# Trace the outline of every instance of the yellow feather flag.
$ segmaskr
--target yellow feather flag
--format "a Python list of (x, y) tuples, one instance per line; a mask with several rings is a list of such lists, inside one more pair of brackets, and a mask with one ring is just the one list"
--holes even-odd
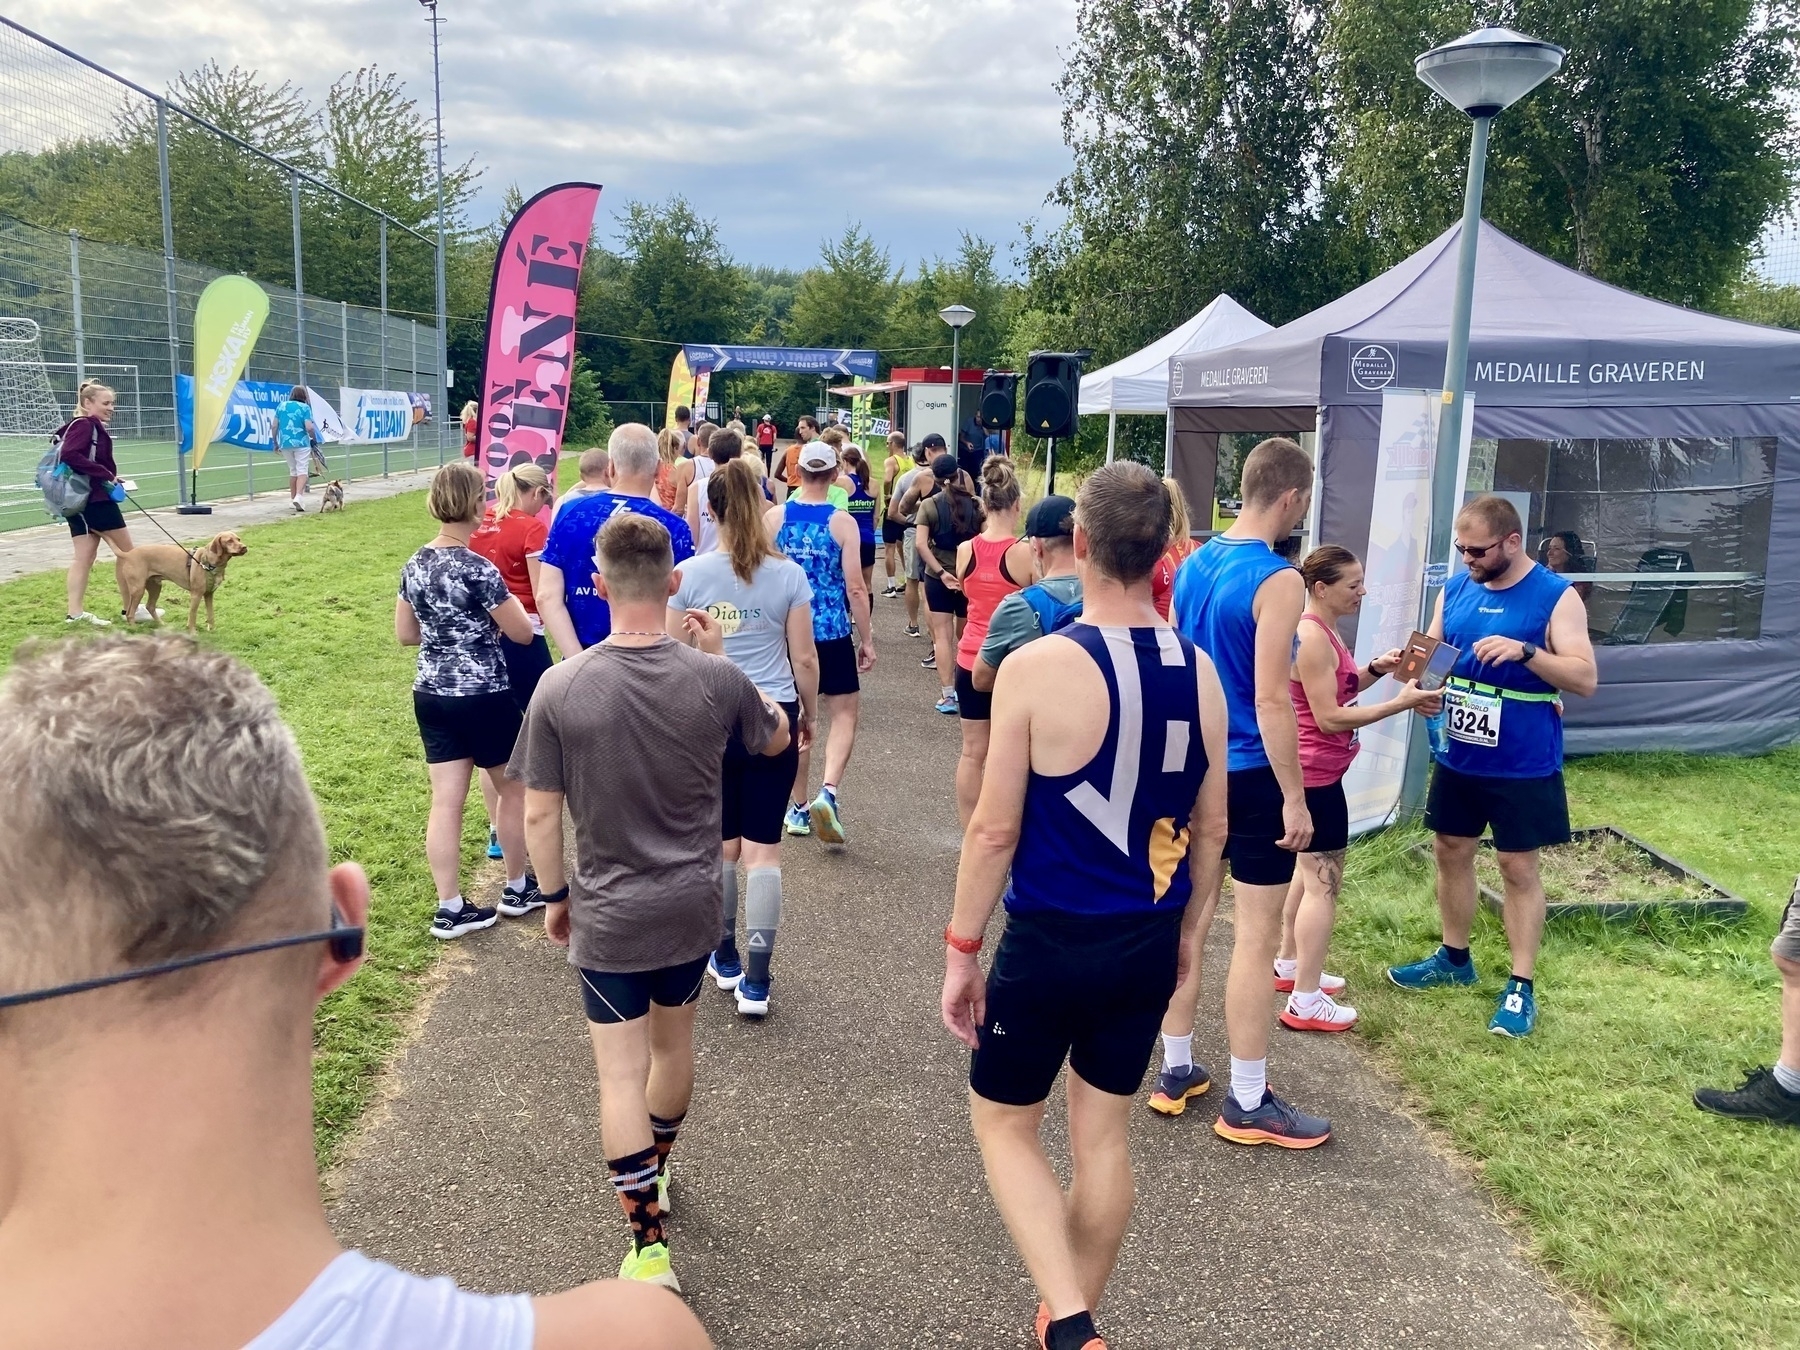
[(221, 429), (230, 396), (243, 371), (269, 311), (269, 297), (258, 284), (244, 276), (231, 275), (218, 277), (205, 288), (198, 302), (194, 322), (194, 426), (192, 470), (198, 471), (209, 446)]
[[(674, 426), (676, 407), (690, 405), (694, 397), (695, 379), (686, 359), (684, 350), (677, 350), (672, 366), (667, 401), (665, 426)], [(697, 414), (692, 420), (696, 426), (701, 419)]]

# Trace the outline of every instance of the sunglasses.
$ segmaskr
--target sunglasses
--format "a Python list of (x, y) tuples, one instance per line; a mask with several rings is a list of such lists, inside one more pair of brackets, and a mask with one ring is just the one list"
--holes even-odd
[(1504, 541), (1497, 541), (1488, 545), (1476, 546), (1457, 543), (1452, 546), (1458, 554), (1466, 560), (1471, 559), (1480, 559), (1490, 552), (1500, 547)]

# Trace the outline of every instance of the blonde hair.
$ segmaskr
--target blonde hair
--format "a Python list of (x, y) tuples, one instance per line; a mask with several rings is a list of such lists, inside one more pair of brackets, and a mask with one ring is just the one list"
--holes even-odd
[(459, 415), (459, 420), (465, 421), (479, 416), (479, 404), (473, 400), (466, 402)]
[(96, 379), (89, 378), (80, 384), (78, 392), (78, 406), (85, 407), (91, 402), (96, 402), (105, 394), (116, 394), (112, 387)]
[(722, 539), (726, 542), (734, 571), (743, 582), (749, 583), (764, 560), (781, 555), (768, 538), (762, 523), (766, 502), (758, 469), (750, 457), (741, 456), (725, 463), (707, 479), (706, 488), (708, 507), (718, 524)]
[(1183, 490), (1175, 478), (1166, 476), (1162, 481), (1170, 499), (1171, 517), (1170, 544), (1176, 544), (1191, 540), (1191, 519), (1189, 507)]
[(497, 521), (519, 508), (519, 502), (529, 490), (550, 491), (550, 481), (545, 471), (533, 462), (512, 467), (498, 477), (495, 484), (496, 503), (495, 516)]
[(428, 510), (436, 520), (449, 524), (458, 524), (478, 520), (483, 512), (486, 486), (482, 473), (472, 464), (458, 461), (446, 464), (433, 476), (428, 495)]
[(982, 468), (982, 501), (985, 509), (991, 513), (1016, 509), (1021, 502), (1022, 494), (1014, 466), (1010, 460), (1000, 455), (988, 459)]
[(848, 436), (840, 426), (833, 424), (823, 429), (819, 434), (819, 438), (834, 446), (834, 448), (842, 449), (848, 442)]
[(659, 456), (665, 464), (673, 464), (679, 456), (680, 439), (678, 434), (672, 426), (665, 426), (657, 435), (657, 448)]

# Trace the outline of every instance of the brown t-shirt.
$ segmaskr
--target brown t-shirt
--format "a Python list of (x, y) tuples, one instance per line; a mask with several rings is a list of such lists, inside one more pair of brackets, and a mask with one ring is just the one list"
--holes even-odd
[(641, 648), (599, 644), (553, 667), (540, 680), (507, 771), (532, 789), (563, 792), (574, 824), (576, 861), (571, 877), (571, 962), (584, 969), (617, 973), (655, 970), (689, 961), (712, 950), (719, 939), (720, 792), (722, 755), (734, 732), (748, 748), (760, 750), (776, 731), (780, 718), (737, 665), (670, 640)]

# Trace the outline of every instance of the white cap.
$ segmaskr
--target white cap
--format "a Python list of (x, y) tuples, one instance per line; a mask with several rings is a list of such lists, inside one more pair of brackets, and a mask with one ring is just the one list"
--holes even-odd
[(831, 444), (821, 439), (816, 439), (807, 443), (802, 449), (798, 458), (798, 465), (803, 470), (813, 472), (824, 471), (838, 466), (838, 454)]

